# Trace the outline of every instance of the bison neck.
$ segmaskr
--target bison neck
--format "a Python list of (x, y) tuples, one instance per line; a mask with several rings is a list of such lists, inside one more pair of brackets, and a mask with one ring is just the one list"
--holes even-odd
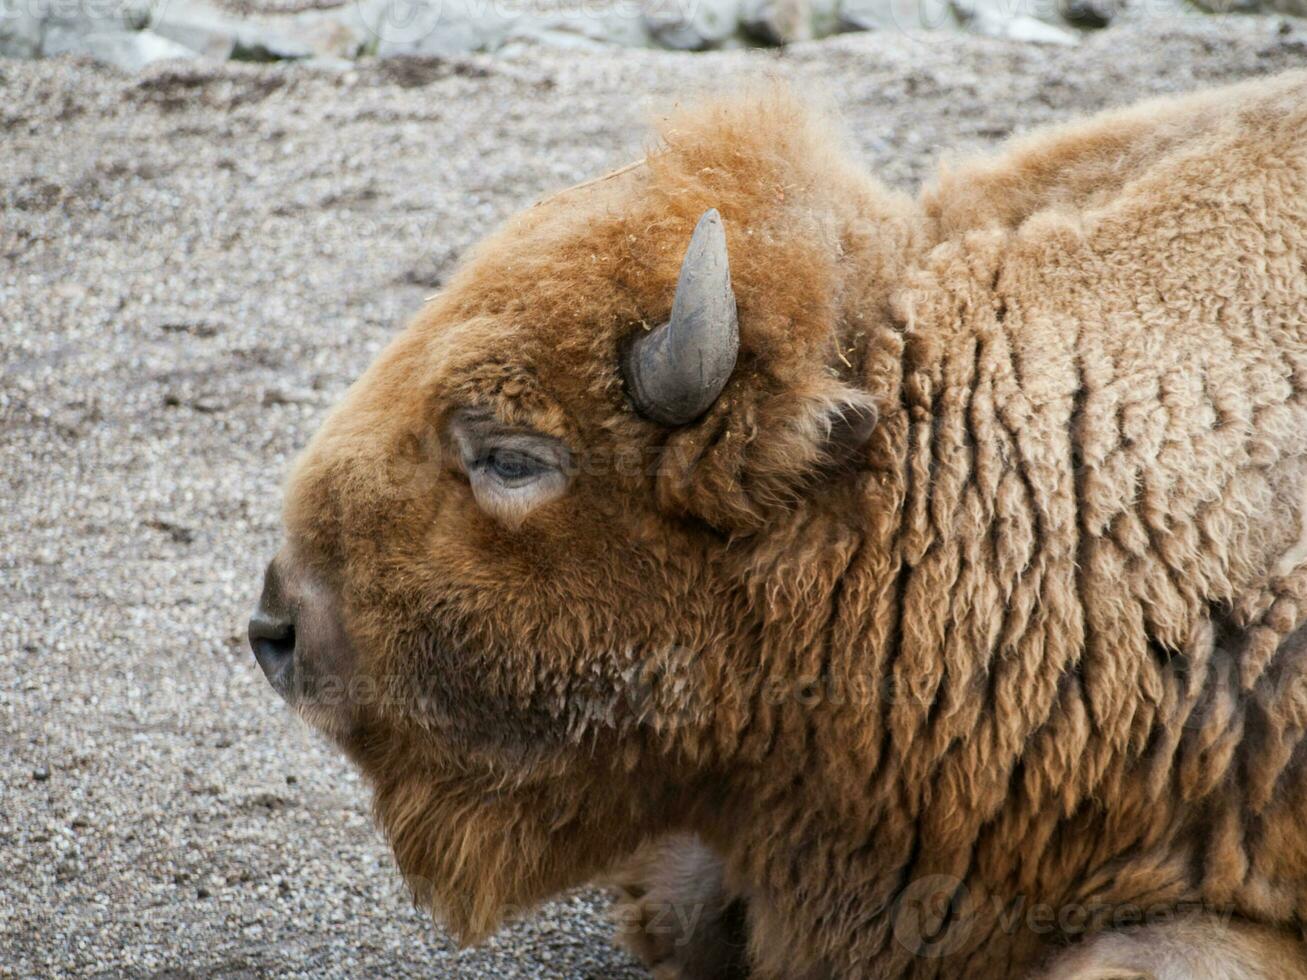
[[(1298, 542), (1307, 450), (1307, 409), (1298, 386), (1307, 357), (1269, 330), (1187, 322), (1169, 328), (1131, 298), (1041, 280), (1008, 235), (996, 232), (938, 252), (897, 304), (900, 326), (873, 336), (865, 357), (868, 383), (886, 405), (857, 521), (832, 511), (800, 517), (793, 540), (755, 558), (748, 573), (758, 615), (745, 656), (770, 687), (738, 741), (734, 805), (703, 821), (704, 834), (726, 853), (733, 877), (749, 895), (762, 975), (795, 976), (804, 968), (840, 976), (1013, 976), (1055, 942), (1195, 903), (1281, 922), (1307, 912), (1303, 711), (1295, 683), (1307, 670), (1307, 646), (1294, 631), (1307, 611), (1307, 580), (1276, 565)], [(1086, 253), (1077, 274), (1086, 283), (1109, 274)]]

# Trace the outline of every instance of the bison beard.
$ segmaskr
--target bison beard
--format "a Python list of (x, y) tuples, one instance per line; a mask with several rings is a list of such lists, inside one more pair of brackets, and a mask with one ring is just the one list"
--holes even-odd
[[(948, 169), (916, 200), (886, 190), (841, 153), (827, 123), (782, 90), (678, 114), (643, 164), (532, 208), (484, 243), (332, 414), (293, 476), (286, 513), (293, 553), (337, 593), (357, 663), (392, 694), (330, 726), (376, 787), (376, 811), (418, 896), (468, 940), (558, 890), (602, 877), (635, 857), (623, 883), (642, 922), (655, 899), (709, 908), (699, 946), (634, 943), (667, 977), (745, 970), (754, 978), (1023, 977), (1068, 946), (1067, 976), (1107, 964), (1165, 975), (1208, 938), (1207, 968), (1307, 976), (1300, 949), (1284, 938), (1307, 918), (1307, 75), (1292, 75), (1126, 110), (1015, 141), (1002, 155)], [(397, 492), (393, 446), (472, 410), (575, 461), (537, 506), (520, 482), (535, 464), (474, 449), (407, 468)], [(717, 277), (674, 304), (689, 252)], [(673, 310), (733, 321), (688, 339)], [(632, 378), (641, 358), (673, 356), (675, 370)]]

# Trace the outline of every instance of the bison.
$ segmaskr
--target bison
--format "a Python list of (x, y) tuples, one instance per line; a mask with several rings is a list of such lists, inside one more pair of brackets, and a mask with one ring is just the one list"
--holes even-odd
[[(355, 762), (373, 786), (376, 816), (414, 893), (468, 943), (561, 889), (618, 875), (640, 951), (667, 976), (1010, 978), (1047, 968), (1060, 975), (1307, 975), (1295, 928), (1307, 918), (1307, 284), (1307, 73), (1122, 110), (1017, 140), (995, 157), (946, 168), (917, 198), (885, 188), (858, 165), (829, 119), (778, 86), (672, 113), (643, 162), (556, 195), (521, 213), (478, 247), (342, 399), (293, 468), (285, 501), (286, 544), (269, 567), (250, 642), (272, 685)], [(672, 939), (652, 927), (661, 910), (686, 928)]]

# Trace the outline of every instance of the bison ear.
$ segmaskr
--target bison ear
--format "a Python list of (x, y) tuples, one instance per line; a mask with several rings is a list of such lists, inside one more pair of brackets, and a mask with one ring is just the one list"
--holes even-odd
[(836, 468), (859, 467), (878, 420), (878, 411), (871, 397), (864, 392), (849, 391), (848, 396), (829, 404), (822, 412), (828, 432), (823, 442), (823, 454), (828, 466)]
[(742, 392), (738, 399), (717, 404), (702, 425), (677, 432), (667, 444), (658, 476), (659, 501), (664, 507), (690, 514), (726, 532), (754, 531), (798, 504), (821, 485), (867, 467), (867, 446), (879, 417), (872, 395), (827, 377), (804, 387), (770, 394)]

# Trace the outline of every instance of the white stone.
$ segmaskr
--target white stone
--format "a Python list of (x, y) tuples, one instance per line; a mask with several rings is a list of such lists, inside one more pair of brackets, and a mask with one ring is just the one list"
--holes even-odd
[(959, 24), (947, 0), (840, 0), (837, 10), (838, 26), (840, 30), (851, 31), (874, 30), (887, 31), (958, 30)]
[(0, 0), (0, 53), (9, 56), (36, 57), (72, 47), (72, 38), (82, 35), (133, 31), (143, 26), (148, 18), (148, 11), (142, 7), (142, 0)]
[(1079, 43), (1079, 38), (1073, 31), (1047, 23), (1032, 17), (1020, 16), (1006, 19), (981, 16), (968, 23), (968, 27), (975, 32), (984, 35), (1013, 41), (1074, 47)]
[(85, 33), (63, 25), (52, 25), (46, 31), (41, 52), (45, 57), (63, 54), (86, 57), (132, 72), (158, 61), (172, 59), (191, 59), (197, 56), (195, 52), (169, 39), (149, 31), (108, 30)]
[(639, 7), (633, 0), (500, 0), (501, 3), (513, 3), (518, 16), (509, 29), (508, 36), (514, 41), (525, 40), (574, 48), (614, 45), (649, 47), (655, 42), (647, 28)]
[(738, 31), (740, 18), (740, 0), (655, 0), (643, 13), (644, 23), (654, 40), (660, 45), (679, 50), (700, 50), (720, 45)]
[(969, 23), (975, 20), (983, 20), (992, 25), (1001, 24), (1021, 17), (1025, 17), (1054, 22), (1059, 19), (1057, 0), (949, 0), (953, 10), (962, 23)]
[(1060, 18), (1056, 0), (951, 0), (953, 9), (958, 18), (968, 30), (985, 36), (1023, 42), (1075, 46), (1080, 40), (1073, 31), (1055, 25)]
[(173, 0), (158, 11), (152, 19), (151, 30), (207, 57), (224, 60), (230, 57), (236, 45), (237, 30), (234, 22), (223, 13), (206, 5)]
[(495, 50), (505, 42), (517, 17), (501, 0), (361, 0), (346, 13), (347, 21), (362, 32), (365, 52), (381, 56), (410, 55), (450, 57), (474, 52)]

